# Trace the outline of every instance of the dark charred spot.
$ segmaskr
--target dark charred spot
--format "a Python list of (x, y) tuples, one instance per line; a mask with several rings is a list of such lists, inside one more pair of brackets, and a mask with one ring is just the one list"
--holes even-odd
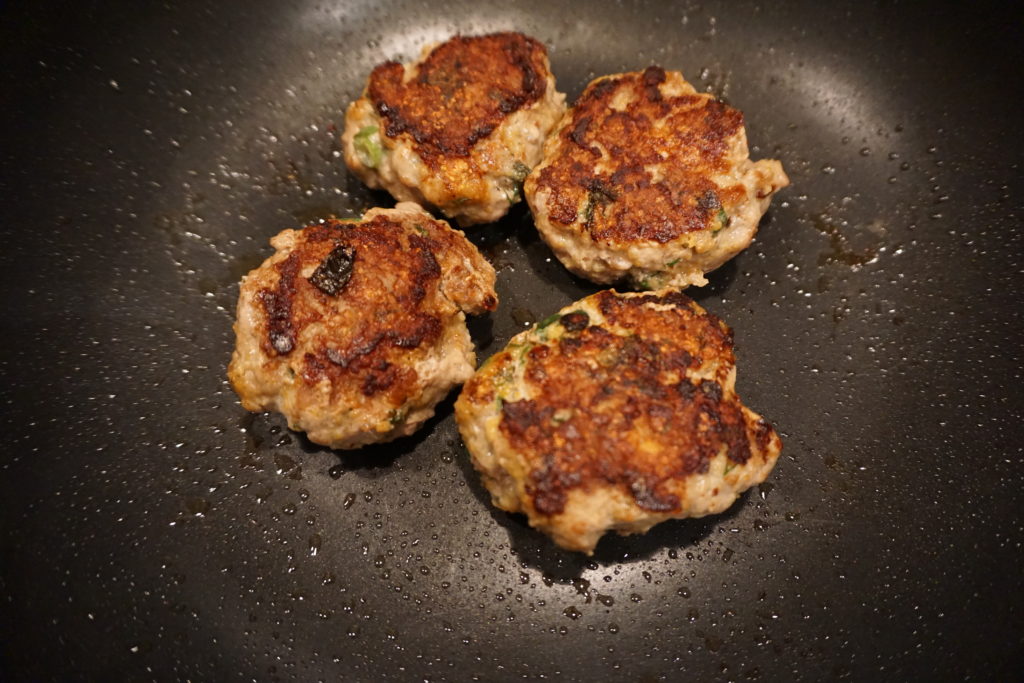
[(302, 375), (304, 380), (309, 383), (315, 383), (320, 381), (324, 376), (326, 367), (320, 357), (315, 354), (307, 352), (303, 357), (304, 362)]
[(295, 344), (295, 339), (292, 321), (292, 305), (296, 290), (296, 279), (301, 263), (299, 255), (295, 251), (276, 266), (279, 277), (277, 286), (274, 290), (262, 289), (258, 296), (264, 308), (267, 320), (268, 347), (277, 355), (285, 355), (291, 352)]
[(775, 436), (775, 431), (767, 421), (763, 418), (759, 418), (754, 425), (754, 435), (759, 449), (763, 451), (767, 449)]
[(560, 321), (563, 328), (570, 332), (577, 332), (588, 326), (589, 322), (589, 315), (584, 311), (574, 311), (563, 315)]
[(731, 422), (724, 427), (726, 444), (728, 444), (727, 457), (730, 461), (741, 465), (746, 463), (752, 455), (749, 442), (746, 436), (742, 423)]
[(591, 198), (602, 203), (609, 203), (614, 202), (617, 198), (617, 194), (615, 190), (611, 185), (600, 178), (595, 177), (588, 180), (585, 185), (590, 192)]
[(364, 374), (361, 389), (362, 393), (368, 397), (373, 396), (392, 387), (399, 375), (398, 368), (386, 360), (378, 359)]
[(563, 484), (562, 479), (557, 473), (542, 470), (531, 473), (529, 490), (532, 494), (535, 509), (542, 514), (550, 515), (557, 514), (563, 511), (568, 497), (566, 488)]
[(515, 434), (522, 436), (533, 430), (540, 429), (543, 423), (547, 421), (553, 413), (553, 409), (539, 406), (534, 402), (526, 399), (517, 401), (506, 401), (502, 403), (503, 427)]
[(699, 387), (703, 394), (713, 401), (720, 401), (722, 397), (722, 390), (720, 385), (716, 382), (709, 380), (702, 380)]
[(326, 357), (333, 363), (343, 368), (347, 368), (357, 359), (372, 353), (385, 337), (385, 333), (378, 333), (369, 338), (358, 337), (344, 349), (330, 348), (326, 348), (325, 353)]
[(438, 338), (442, 330), (442, 324), (439, 318), (423, 314), (416, 314), (411, 322), (399, 330), (393, 330), (388, 335), (389, 340), (397, 347), (406, 349), (417, 348), (425, 342), (432, 342)]
[(345, 245), (340, 245), (335, 247), (321, 263), (309, 278), (310, 283), (329, 296), (336, 296), (345, 286), (351, 277), (355, 259), (355, 250)]
[(688, 379), (684, 378), (676, 385), (676, 391), (682, 401), (689, 402), (694, 400), (696, 389)]
[(572, 128), (569, 137), (573, 142), (589, 152), (592, 156), (600, 157), (600, 150), (596, 147), (588, 144), (585, 139), (587, 129), (591, 121), (591, 117), (582, 117)]
[(717, 193), (713, 190), (708, 190), (698, 196), (696, 200), (697, 206), (709, 213), (715, 212), (722, 207), (722, 204)]
[(678, 497), (672, 494), (661, 494), (644, 479), (638, 477), (631, 482), (629, 487), (634, 499), (639, 507), (652, 512), (670, 512), (678, 509), (680, 501)]
[(585, 92), (581, 97), (581, 101), (585, 98), (592, 100), (602, 101), (616, 90), (617, 90), (621, 82), (621, 79), (613, 78), (604, 78), (597, 83), (592, 89), (588, 88), (589, 92)]
[(659, 89), (659, 86), (666, 80), (666, 73), (661, 67), (651, 66), (644, 70), (642, 74), (642, 81), (647, 98), (654, 102), (662, 99)]

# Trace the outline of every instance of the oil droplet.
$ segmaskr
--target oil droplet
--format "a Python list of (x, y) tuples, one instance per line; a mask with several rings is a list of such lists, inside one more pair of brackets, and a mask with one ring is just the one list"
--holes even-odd
[(531, 311), (527, 309), (519, 307), (513, 307), (511, 310), (511, 316), (513, 320), (517, 325), (524, 326), (532, 325), (537, 319), (536, 315)]
[(571, 606), (563, 609), (563, 615), (573, 620), (579, 619), (583, 615), (575, 606)]
[(204, 516), (210, 508), (210, 502), (202, 498), (191, 498), (186, 501), (186, 507), (188, 512), (196, 516)]

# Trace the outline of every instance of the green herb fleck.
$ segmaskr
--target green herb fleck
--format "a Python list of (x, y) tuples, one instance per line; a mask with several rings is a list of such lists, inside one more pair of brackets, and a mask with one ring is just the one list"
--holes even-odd
[(669, 274), (667, 273), (658, 271), (658, 272), (649, 273), (645, 275), (637, 281), (638, 288), (646, 290), (654, 290), (665, 286)]
[(584, 207), (583, 213), (584, 223), (589, 225), (593, 220), (595, 209), (597, 205), (606, 205), (615, 202), (617, 198), (615, 192), (601, 184), (595, 182), (589, 191), (587, 201)]
[(557, 313), (549, 316), (541, 321), (537, 325), (537, 331), (542, 330), (548, 327), (559, 320), (561, 317), (561, 315)]
[(510, 190), (505, 191), (506, 198), (509, 204), (514, 204), (520, 201), (522, 197), (522, 189), (524, 180), (531, 171), (530, 167), (520, 161), (516, 161), (513, 166), (512, 173), (508, 178), (511, 182), (512, 186)]
[(672, 260), (666, 263), (666, 267), (672, 267), (679, 263), (682, 259), (681, 257)]
[(408, 413), (408, 407), (404, 406), (400, 408), (392, 409), (389, 413), (389, 422), (393, 428), (404, 421)]
[(588, 197), (587, 202), (584, 207), (583, 211), (583, 215), (584, 223), (589, 224), (592, 222), (594, 209), (593, 200)]
[(529, 174), (531, 170), (526, 164), (520, 161), (516, 161), (513, 166), (513, 172), (511, 178), (521, 184)]
[(370, 125), (361, 129), (354, 137), (353, 142), (356, 153), (361, 163), (365, 166), (372, 168), (377, 168), (382, 160), (383, 152), (378, 125)]
[(719, 207), (716, 216), (718, 223), (718, 227), (714, 229), (715, 232), (729, 226), (731, 221), (728, 215), (723, 208)]
[(736, 467), (736, 464), (732, 462), (727, 460), (725, 464), (724, 473), (723, 471), (723, 476), (726, 475)]
[(425, 236), (429, 235), (429, 232), (424, 228), (425, 227), (421, 224), (418, 223), (414, 225), (414, 227), (421, 235)]
[(522, 199), (521, 190), (521, 185), (515, 185), (509, 190), (503, 191), (506, 199), (510, 205), (517, 203)]

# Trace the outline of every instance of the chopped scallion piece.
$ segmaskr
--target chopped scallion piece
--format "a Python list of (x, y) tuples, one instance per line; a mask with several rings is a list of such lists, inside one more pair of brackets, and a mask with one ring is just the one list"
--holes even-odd
[(529, 166), (520, 161), (516, 161), (513, 166), (512, 179), (521, 184), (529, 174), (531, 170)]
[(730, 218), (723, 208), (719, 207), (716, 217), (720, 226), (714, 229), (717, 233), (717, 231), (729, 226), (730, 222)]
[(561, 318), (560, 314), (556, 313), (544, 319), (537, 324), (537, 330), (542, 330), (556, 322)]
[(383, 154), (378, 125), (370, 125), (361, 129), (354, 137), (353, 142), (356, 153), (361, 163), (366, 166), (372, 168), (377, 168), (382, 160)]

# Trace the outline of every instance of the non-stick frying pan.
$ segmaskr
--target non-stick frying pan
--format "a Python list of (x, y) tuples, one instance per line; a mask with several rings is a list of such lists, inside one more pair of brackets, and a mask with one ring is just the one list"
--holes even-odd
[[(1021, 296), (1021, 19), (1014, 10), (926, 3), (341, 2), (221, 1), (0, 3), (0, 197), (2, 228), (2, 675), (7, 680), (682, 680), (1011, 680), (1019, 677), (1022, 656)], [(391, 199), (363, 188), (342, 166), (338, 138), (344, 110), (376, 62), (413, 56), (430, 40), (502, 29), (519, 29), (547, 43), (559, 86), (573, 99), (593, 76), (656, 64), (675, 69), (745, 112), (754, 158), (779, 157), (794, 181), (775, 201), (754, 245), (690, 294), (736, 329), (740, 395), (779, 427), (786, 445), (774, 474), (721, 516), (662, 524), (643, 537), (605, 538), (592, 559), (559, 550), (517, 517), (494, 510), (474, 474), (446, 403), (426, 430), (411, 439), (354, 453), (331, 452), (288, 431), (279, 416), (245, 414), (225, 381), (238, 279), (269, 254), (269, 236), (331, 214), (349, 218)], [(555, 262), (521, 207), (501, 222), (470, 233), (499, 270), (500, 309), (471, 328), (484, 358), (525, 325), (594, 290)]]

